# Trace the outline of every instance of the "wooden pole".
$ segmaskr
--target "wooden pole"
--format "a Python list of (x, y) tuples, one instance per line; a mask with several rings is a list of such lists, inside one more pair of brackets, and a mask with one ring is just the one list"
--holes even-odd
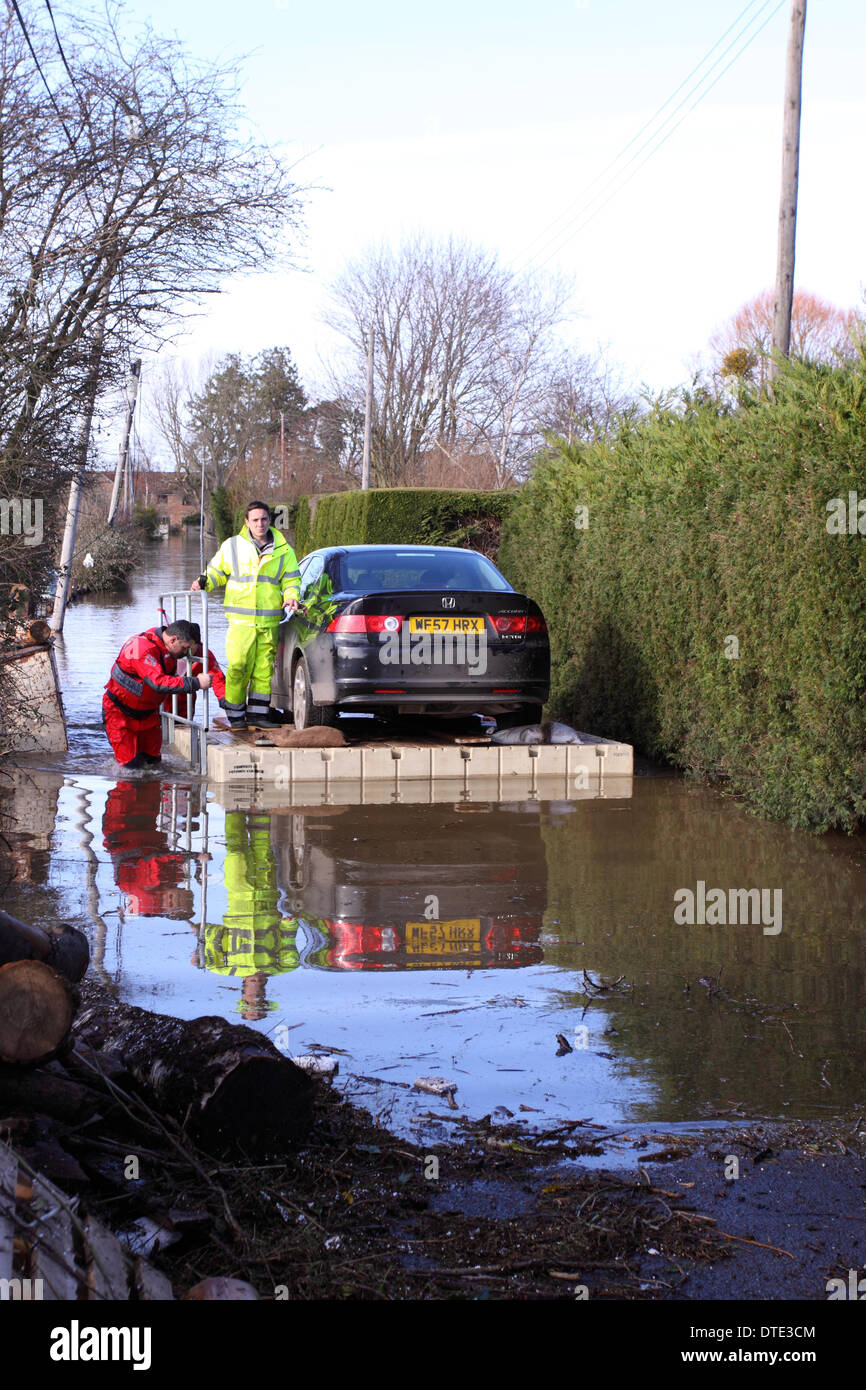
[(287, 492), (286, 462), (285, 447), (285, 413), (280, 410), (280, 458), (281, 464), (280, 471), (281, 493), (283, 501), (285, 501)]
[(364, 440), (361, 487), (365, 490), (370, 488), (371, 443), (372, 423), (373, 380), (373, 361), (374, 331), (371, 326), (368, 335), (367, 371)]
[(99, 375), (103, 351), (108, 307), (109, 280), (103, 293), (101, 310), (96, 330), (87, 382), (84, 409), (78, 443), (76, 466), (71, 483), (59, 564), (59, 572), (51, 623), (54, 633), (62, 633), (69, 593), (71, 570), (76, 538), (82, 487), (86, 468), (92, 422), (99, 385)]
[(807, 0), (792, 0), (790, 28), (787, 54), (783, 130), (782, 182), (781, 190), (776, 283), (775, 287), (771, 362), (769, 366), (770, 382), (778, 374), (780, 358), (789, 356), (793, 302), (801, 108), (803, 51)]
[(108, 527), (113, 526), (116, 514), (121, 477), (125, 476), (125, 471), (127, 464), (131, 431), (136, 404), (142, 364), (141, 359), (137, 359), (131, 364), (127, 387), (127, 409), (123, 437), (118, 460), (107, 522)]

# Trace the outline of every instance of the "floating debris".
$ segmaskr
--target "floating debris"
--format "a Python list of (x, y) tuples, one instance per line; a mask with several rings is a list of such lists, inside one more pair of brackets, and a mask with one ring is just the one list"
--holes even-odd
[(413, 1089), (437, 1096), (445, 1096), (451, 1109), (458, 1109), (454, 1098), (454, 1094), (458, 1088), (456, 1083), (440, 1077), (422, 1077), (415, 1080)]
[(335, 1076), (339, 1070), (339, 1061), (336, 1056), (325, 1054), (302, 1054), (290, 1056), (290, 1060), (298, 1067), (309, 1074), (323, 1076)]

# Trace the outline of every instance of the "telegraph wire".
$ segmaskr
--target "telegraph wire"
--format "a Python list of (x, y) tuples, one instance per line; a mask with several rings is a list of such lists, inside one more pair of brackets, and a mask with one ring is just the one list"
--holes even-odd
[(12, 6), (21, 28), (37, 69), (72, 150), (77, 156), (78, 152), (76, 143), (69, 130), (39, 61), (18, 4), (16, 0), (11, 0)]
[[(553, 230), (566, 214), (561, 214), (541, 235), (541, 245), (527, 260), (527, 269), (535, 262), (540, 269), (586, 226), (644, 166), (714, 87), (769, 23), (785, 2), (780, 0), (729, 61), (704, 89), (699, 90), (713, 74), (725, 57), (761, 15), (771, 0), (765, 0), (758, 11), (754, 13), (704, 74), (661, 124), (611, 177), (605, 178), (617, 166), (628, 151), (704, 64), (710, 55), (736, 26), (756, 1), (751, 0), (749, 4), (671, 95), (609, 164), (587, 187), (583, 200), (565, 225), (558, 230)], [(605, 193), (650, 145), (654, 146), (636, 168), (605, 197)], [(696, 92), (700, 93), (682, 117), (658, 140), (667, 125)], [(607, 184), (591, 197), (585, 196), (591, 188), (604, 179)], [(597, 207), (592, 208), (599, 198), (605, 198)]]
[[(703, 56), (691, 71), (619, 152), (591, 181), (584, 190), (584, 196), (615, 167), (632, 146), (655, 121), (691, 79), (704, 65), (713, 53), (758, 0), (749, 0), (745, 7), (719, 38)], [(518, 259), (522, 260), (529, 255), (530, 249), (539, 241), (546, 244), (546, 239), (559, 222), (570, 215), (570, 210), (566, 209), (554, 219), (547, 227), (533, 238), (519, 255)], [(765, 0), (761, 7), (748, 23), (753, 22), (771, 0)], [(713, 63), (705, 77), (713, 70)]]
[(577, 228), (572, 232), (540, 262), (536, 268), (541, 269), (571, 240), (583, 230), (641, 170), (675, 132), (683, 122), (717, 84), (725, 74), (784, 5), (787, 0), (778, 0), (777, 4), (761, 25), (751, 36), (709, 86), (696, 99), (680, 119), (664, 136), (622, 183), (613, 189), (605, 201), (587, 215)]

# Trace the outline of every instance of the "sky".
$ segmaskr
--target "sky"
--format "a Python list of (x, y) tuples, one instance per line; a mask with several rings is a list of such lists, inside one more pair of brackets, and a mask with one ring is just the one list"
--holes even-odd
[[(293, 162), (295, 180), (306, 187), (304, 244), (297, 247), (299, 270), (233, 281), (169, 350), (192, 363), (214, 354), (287, 344), (311, 393), (326, 380), (323, 365), (336, 343), (320, 320), (330, 285), (346, 263), (372, 245), (420, 232), (465, 237), (495, 252), (511, 268), (560, 271), (573, 284), (575, 316), (567, 335), (581, 352), (602, 353), (620, 368), (626, 386), (661, 391), (689, 380), (696, 355), (706, 351), (709, 337), (740, 305), (774, 282), (781, 166), (781, 128), (790, 0), (534, 0), (438, 0), (434, 6), (411, 0), (243, 0), (126, 0), (127, 25), (147, 20), (204, 59), (243, 59), (243, 97), (254, 130)], [(866, 109), (866, 7), (861, 0), (811, 0), (806, 23), (796, 284), (845, 308), (861, 305), (866, 277), (866, 183), (860, 174)]]

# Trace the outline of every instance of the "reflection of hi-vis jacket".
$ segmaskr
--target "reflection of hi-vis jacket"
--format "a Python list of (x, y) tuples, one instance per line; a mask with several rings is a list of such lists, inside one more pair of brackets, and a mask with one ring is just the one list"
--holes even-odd
[(214, 973), (238, 977), (261, 973), (269, 975), (288, 972), (298, 968), (299, 958), (296, 944), (297, 918), (277, 919), (273, 927), (262, 924), (245, 926), (220, 924), (207, 926), (205, 936), (204, 964), (206, 969)]
[(227, 908), (223, 924), (208, 924), (205, 930), (204, 953), (205, 968), (215, 973), (243, 977), (259, 973), (270, 975), (294, 970), (300, 964), (296, 943), (297, 919), (282, 918), (277, 907), (279, 893), (276, 878), (276, 862), (270, 842), (270, 818), (264, 813), (233, 811), (226, 814), (225, 826), (226, 846), (224, 877), (227, 893)]

